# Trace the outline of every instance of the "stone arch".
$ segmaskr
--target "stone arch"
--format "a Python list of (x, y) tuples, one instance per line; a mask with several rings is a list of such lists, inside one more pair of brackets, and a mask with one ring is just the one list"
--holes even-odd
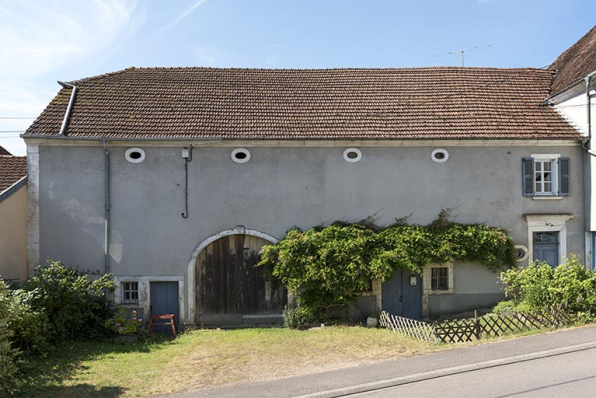
[(188, 303), (188, 311), (185, 323), (191, 324), (195, 324), (195, 307), (196, 285), (195, 276), (197, 259), (202, 250), (206, 248), (210, 244), (223, 237), (234, 235), (249, 235), (259, 237), (273, 244), (277, 243), (279, 240), (272, 236), (262, 232), (250, 229), (246, 229), (242, 225), (235, 228), (226, 230), (211, 236), (200, 243), (193, 251), (188, 265), (187, 278), (188, 293), (187, 297)]

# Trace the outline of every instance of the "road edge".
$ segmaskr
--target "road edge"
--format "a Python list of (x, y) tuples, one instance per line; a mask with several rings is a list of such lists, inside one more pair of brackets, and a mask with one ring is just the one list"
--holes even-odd
[(294, 398), (333, 398), (378, 390), (449, 376), (501, 366), (555, 356), (591, 349), (596, 349), (596, 342), (590, 342), (570, 346), (546, 350), (537, 352), (471, 364), (458, 366), (389, 379), (372, 382), (309, 394), (297, 396)]

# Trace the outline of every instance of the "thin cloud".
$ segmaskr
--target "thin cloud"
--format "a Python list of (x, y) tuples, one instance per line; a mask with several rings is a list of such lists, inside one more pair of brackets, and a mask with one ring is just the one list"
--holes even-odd
[(200, 0), (179, 16), (173, 21), (161, 28), (153, 37), (153, 38), (158, 36), (162, 34), (171, 28), (176, 25), (184, 19), (196, 9), (208, 0)]
[[(106, 54), (138, 29), (144, 21), (145, 13), (141, 6), (141, 0), (95, 0), (91, 1), (65, 0), (58, 2), (43, 2), (31, 0), (20, 0), (8, 2), (0, 2), (0, 35), (2, 42), (0, 49), (0, 84), (3, 96), (0, 100), (0, 114), (7, 117), (36, 116), (41, 112), (56, 93), (58, 88), (54, 80), (47, 77), (69, 67), (78, 70), (89, 61), (93, 61), (97, 54)], [(33, 120), (1, 119), (0, 130), (23, 131)], [(21, 139), (11, 138), (12, 134), (0, 135), (0, 145), (5, 145), (17, 153), (24, 153), (24, 147)]]
[(20, 78), (29, 80), (66, 65), (70, 65), (87, 57), (105, 50), (139, 25), (137, 16), (142, 14), (135, 13), (139, 1), (98, 0), (90, 2), (84, 2), (71, 0), (59, 3), (48, 3), (23, 0), (16, 2), (8, 2), (0, 4), (0, 35), (3, 39), (3, 43), (0, 47), (0, 73), (3, 78), (19, 79)]

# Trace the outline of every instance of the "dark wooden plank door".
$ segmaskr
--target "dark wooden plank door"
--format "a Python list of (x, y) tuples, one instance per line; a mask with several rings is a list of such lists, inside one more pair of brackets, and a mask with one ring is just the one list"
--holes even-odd
[(255, 266), (259, 259), (259, 250), (268, 242), (261, 238), (249, 235), (231, 235), (220, 239), (207, 246), (199, 255), (196, 269), (197, 293), (196, 299), (197, 317), (196, 324), (203, 324), (242, 323), (242, 315), (257, 315), (280, 314), (287, 303), (287, 291), (281, 283), (267, 280), (261, 268)]
[[(179, 323), (179, 289), (178, 282), (150, 282), (150, 310), (151, 316), (157, 315), (174, 314), (176, 325)], [(156, 330), (160, 331), (165, 330), (169, 330), (162, 327), (157, 327)]]

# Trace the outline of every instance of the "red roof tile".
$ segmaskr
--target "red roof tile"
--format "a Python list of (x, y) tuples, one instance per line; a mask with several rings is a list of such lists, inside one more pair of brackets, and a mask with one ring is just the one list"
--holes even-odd
[(4, 191), (27, 175), (27, 158), (23, 156), (12, 156), (0, 155), (0, 193)]
[(590, 31), (571, 47), (559, 56), (549, 68), (557, 70), (557, 74), (553, 82), (552, 91), (553, 95), (571, 85), (584, 77), (590, 73), (596, 70), (596, 25)]
[[(66, 133), (68, 137), (193, 138), (256, 139), (420, 139), (443, 138), (577, 138), (579, 133), (553, 109), (542, 104), (549, 92), (554, 72), (540, 69), (443, 68), (283, 70), (190, 68), (135, 68), (77, 81), (77, 95)], [(62, 89), (28, 130), (25, 135), (58, 136), (72, 89)]]

